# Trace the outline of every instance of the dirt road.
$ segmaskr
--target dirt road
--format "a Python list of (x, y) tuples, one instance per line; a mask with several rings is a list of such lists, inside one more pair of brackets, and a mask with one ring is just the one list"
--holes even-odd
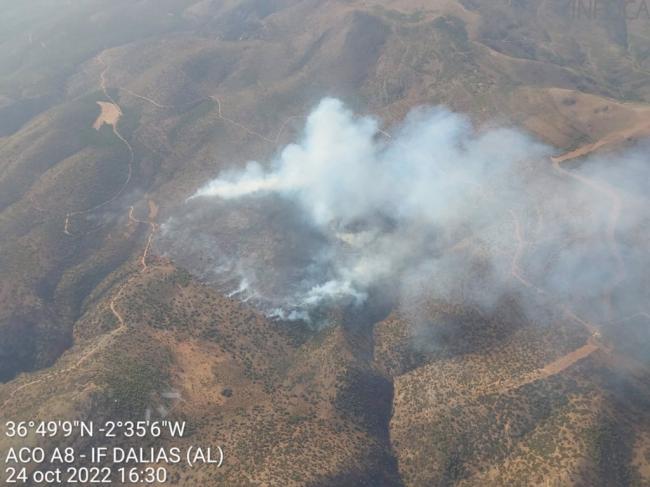
[[(133, 148), (118, 130), (118, 124), (122, 111), (120, 107), (108, 92), (106, 84), (106, 74), (110, 66), (103, 61), (104, 51), (96, 58), (105, 67), (100, 74), (100, 86), (104, 95), (110, 102), (105, 102), (97, 101), (102, 108), (102, 112), (93, 126), (98, 130), (103, 123), (108, 123), (112, 128), (113, 134), (124, 144), (128, 151), (129, 155), (127, 175), (124, 181), (118, 190), (108, 199), (99, 204), (87, 209), (70, 212), (66, 214), (64, 224), (64, 234), (71, 236), (75, 235), (70, 231), (71, 219), (76, 216), (89, 213), (105, 206), (117, 199), (121, 195), (128, 185), (132, 177), (135, 156)], [(104, 117), (109, 117), (108, 120)]]
[[(118, 289), (109, 302), (109, 309), (117, 321), (118, 326), (108, 333), (103, 335), (89, 348), (85, 351), (79, 359), (71, 365), (60, 370), (48, 373), (38, 378), (20, 385), (9, 394), (8, 398), (4, 401), (0, 407), (0, 411), (6, 407), (16, 396), (19, 392), (29, 387), (70, 373), (77, 369), (92, 356), (109, 344), (114, 338), (128, 330), (127, 324), (123, 316), (118, 307), (118, 303), (125, 289), (130, 283), (134, 276), (130, 276)], [(130, 206), (128, 217), (133, 222), (150, 224), (150, 231), (147, 238), (147, 242), (143, 250), (140, 260), (142, 267), (140, 274), (148, 270), (147, 257), (154, 234), (158, 227), (153, 220), (157, 215), (158, 209), (156, 203), (149, 199), (149, 217), (148, 221), (137, 220), (133, 215), (134, 208)]]

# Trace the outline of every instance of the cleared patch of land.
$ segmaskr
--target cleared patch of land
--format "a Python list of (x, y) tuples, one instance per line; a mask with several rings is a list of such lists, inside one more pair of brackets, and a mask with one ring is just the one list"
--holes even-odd
[(100, 114), (97, 118), (93, 124), (93, 129), (98, 130), (105, 124), (109, 125), (115, 128), (122, 114), (120, 108), (116, 104), (109, 102), (99, 101), (96, 103), (100, 106), (101, 110)]

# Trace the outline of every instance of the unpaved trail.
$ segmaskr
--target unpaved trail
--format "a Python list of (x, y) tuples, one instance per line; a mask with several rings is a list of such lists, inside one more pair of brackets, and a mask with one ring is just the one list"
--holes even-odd
[(161, 104), (150, 98), (140, 94), (134, 92), (126, 88), (118, 88), (122, 91), (136, 98), (142, 99), (143, 100), (151, 104), (160, 109), (175, 108), (173, 105), (169, 105)]
[[(521, 380), (503, 385), (498, 388), (498, 392), (502, 393), (542, 379), (551, 377), (562, 372), (579, 361), (587, 357), (601, 348), (596, 339), (600, 334), (597, 327), (592, 323), (580, 317), (567, 305), (564, 305), (560, 307), (568, 317), (585, 327), (589, 331), (590, 335), (586, 343), (582, 346), (548, 364), (542, 368), (524, 376)], [(547, 295), (546, 291), (533, 284), (522, 276), (519, 262), (524, 253), (525, 247), (528, 243), (522, 235), (520, 222), (515, 212), (510, 211), (514, 221), (515, 233), (515, 238), (517, 243), (517, 247), (511, 263), (511, 275), (522, 284), (526, 287), (532, 289), (539, 294), (543, 295)]]
[[(103, 110), (93, 126), (98, 130), (104, 122), (112, 126), (113, 133), (127, 148), (129, 152), (129, 160), (127, 177), (117, 192), (109, 199), (89, 209), (66, 213), (64, 225), (64, 233), (71, 236), (70, 227), (71, 218), (77, 215), (87, 213), (100, 208), (115, 200), (124, 190), (131, 180), (134, 160), (134, 152), (132, 147), (119, 131), (117, 125), (122, 112), (119, 106), (108, 92), (106, 84), (106, 74), (110, 66), (104, 62), (102, 52), (97, 58), (104, 67), (100, 74), (100, 86), (105, 96), (110, 102), (97, 102)], [(2, 410), (21, 391), (29, 387), (71, 372), (75, 370), (89, 358), (109, 343), (114, 338), (128, 329), (126, 322), (117, 307), (117, 303), (125, 288), (131, 282), (132, 276), (121, 285), (109, 303), (109, 308), (119, 325), (113, 330), (99, 338), (95, 344), (84, 352), (82, 356), (73, 364), (65, 368), (25, 383), (14, 389), (0, 407)], [(154, 220), (157, 216), (158, 208), (154, 201), (149, 199), (149, 217), (148, 221), (137, 220), (133, 215), (134, 208), (131, 206), (128, 214), (129, 220), (139, 223), (146, 223), (151, 227), (140, 261), (142, 268), (141, 272), (148, 270), (147, 258), (155, 232), (158, 227)]]
[(220, 119), (242, 130), (249, 134), (257, 137), (264, 141), (274, 145), (277, 145), (282, 134), (287, 124), (294, 119), (305, 118), (300, 115), (295, 115), (287, 117), (282, 123), (273, 139), (267, 137), (234, 120), (223, 115), (221, 101), (217, 95), (211, 95), (210, 98), (217, 103), (218, 114), (217, 114)]
[(593, 353), (601, 349), (601, 346), (596, 342), (596, 338), (592, 335), (584, 345), (542, 367), (526, 374), (517, 380), (508, 380), (498, 381), (487, 387), (481, 394), (503, 394), (540, 380), (547, 379), (561, 373), (575, 364), (588, 357)]
[(586, 144), (554, 158), (553, 161), (559, 163), (586, 156), (599, 150), (606, 147), (618, 145), (628, 140), (643, 137), (650, 135), (650, 120), (641, 119), (635, 124), (631, 126), (611, 133), (593, 143)]
[[(24, 383), (12, 391), (0, 407), (0, 411), (6, 407), (15, 397), (17, 393), (29, 387), (70, 373), (77, 369), (88, 359), (111, 342), (114, 338), (128, 330), (127, 323), (118, 308), (118, 302), (127, 285), (129, 285), (134, 276), (131, 276), (120, 286), (109, 302), (109, 309), (117, 321), (118, 326), (114, 329), (100, 337), (91, 347), (87, 349), (79, 359), (71, 365), (63, 369), (49, 373), (37, 379)], [(128, 214), (129, 220), (139, 223), (145, 223), (149, 224), (151, 229), (148, 236), (140, 261), (142, 265), (141, 273), (145, 272), (148, 268), (146, 260), (154, 234), (158, 227), (153, 220), (156, 217), (158, 209), (155, 203), (149, 199), (149, 221), (138, 220), (133, 215), (134, 208), (131, 206)]]
[[(610, 217), (607, 234), (611, 250), (619, 265), (619, 272), (613, 285), (619, 284), (625, 275), (624, 263), (620, 253), (616, 239), (616, 229), (622, 206), (620, 197), (616, 191), (608, 185), (564, 169), (560, 164), (571, 159), (585, 156), (603, 147), (635, 135), (639, 131), (609, 136), (595, 143), (587, 145), (552, 159), (554, 169), (559, 172), (604, 195), (611, 203)], [(495, 383), (496, 392), (503, 393), (530, 383), (557, 375), (601, 348), (596, 339), (599, 335), (598, 327), (579, 316), (565, 304), (562, 308), (570, 318), (581, 324), (590, 331), (591, 335), (585, 344), (539, 369), (527, 374), (518, 381)], [(95, 210), (109, 203), (119, 196), (131, 180), (134, 155), (132, 147), (116, 128), (122, 112), (119, 106), (106, 90), (106, 73), (109, 67), (103, 60), (101, 53), (98, 59), (105, 67), (100, 76), (102, 92), (112, 103), (98, 102), (105, 116), (100, 115), (95, 124), (102, 120), (112, 126), (114, 134), (125, 144), (130, 154), (129, 170), (125, 183), (112, 198), (90, 209), (68, 213), (65, 220), (64, 232), (69, 236), (69, 225), (70, 217)], [(30, 386), (73, 371), (112, 339), (128, 329), (127, 325), (116, 304), (122, 292), (132, 279), (128, 279), (118, 290), (111, 300), (108, 306), (118, 322), (118, 327), (105, 335), (76, 362), (67, 368), (23, 384), (11, 392), (7, 400), (2, 405), (2, 409), (22, 390)], [(511, 211), (515, 224), (515, 238), (517, 242), (517, 248), (512, 260), (511, 271), (512, 276), (526, 287), (534, 289), (539, 293), (547, 294), (522, 276), (519, 263), (528, 242), (523, 237), (520, 224), (515, 213)], [(218, 117), (224, 121), (252, 135), (272, 144), (277, 144), (283, 131), (290, 120), (304, 117), (300, 116), (289, 116), (281, 125), (275, 137), (271, 139), (228, 117), (223, 114), (221, 101), (215, 94), (209, 97), (217, 103)], [(147, 257), (157, 225), (152, 221), (158, 209), (150, 201), (149, 221), (140, 220), (133, 216), (134, 206), (129, 207), (129, 220), (138, 223), (146, 223), (150, 225), (150, 231), (140, 261), (143, 273), (148, 269)], [(158, 108), (173, 108), (173, 106), (161, 104), (147, 97), (122, 88), (127, 93), (150, 103)], [(378, 132), (390, 139), (392, 135), (382, 130)], [(650, 314), (644, 312), (636, 314), (650, 318)], [(650, 123), (646, 130), (650, 132)], [(541, 212), (539, 216), (540, 222), (542, 218)]]
[(155, 232), (157, 228), (157, 225), (153, 223), (150, 223), (151, 227), (143, 253), (141, 257), (141, 263), (143, 270), (147, 270), (148, 266), (147, 265), (147, 258)]
[[(585, 344), (539, 369), (525, 375), (518, 381), (508, 381), (496, 383), (494, 393), (505, 393), (512, 389), (516, 389), (533, 382), (551, 377), (558, 374), (602, 348), (597, 341), (600, 333), (597, 327), (591, 322), (580, 317), (567, 305), (562, 305), (561, 308), (568, 317), (585, 327), (591, 334)], [(525, 286), (542, 295), (547, 295), (546, 291), (530, 282), (521, 274), (520, 261), (529, 242), (524, 239), (519, 220), (515, 212), (511, 210), (510, 212), (513, 219), (515, 236), (517, 246), (511, 262), (511, 276)]]
[(617, 239), (617, 228), (623, 205), (621, 196), (615, 189), (606, 183), (598, 181), (566, 169), (561, 166), (562, 162), (569, 161), (578, 157), (585, 157), (604, 145), (595, 143), (582, 150), (574, 151), (552, 159), (553, 167), (558, 173), (571, 178), (577, 181), (584, 186), (603, 195), (610, 203), (610, 209), (606, 232), (607, 244), (611, 254), (616, 262), (617, 269), (616, 274), (613, 278), (608, 291), (604, 299), (606, 305), (608, 321), (613, 321), (613, 316), (612, 295), (618, 285), (626, 279), (626, 272), (625, 263), (620, 250)]
[(601, 194), (610, 201), (610, 213), (607, 228), (607, 237), (610, 250), (617, 262), (618, 268), (617, 283), (619, 283), (624, 279), (625, 273), (624, 262), (620, 252), (616, 238), (616, 230), (622, 209), (622, 201), (618, 192), (608, 184), (603, 182), (594, 180), (585, 176), (563, 168), (560, 163), (571, 159), (563, 158), (552, 158), (553, 168), (562, 175), (572, 178), (587, 187)]
[(110, 342), (114, 338), (118, 335), (126, 331), (127, 326), (122, 316), (116, 308), (116, 301), (123, 289), (129, 281), (127, 281), (119, 288), (116, 294), (111, 300), (109, 304), (109, 308), (118, 321), (118, 327), (104, 335), (75, 362), (71, 365), (65, 368), (45, 375), (39, 378), (23, 384), (12, 391), (0, 407), (0, 410), (4, 409), (15, 397), (17, 393), (33, 385), (54, 379), (72, 372), (82, 365), (85, 361)]
[(548, 364), (537, 372), (536, 376), (531, 381), (537, 380), (540, 378), (546, 378), (558, 374), (571, 366), (587, 357), (596, 351), (600, 349), (600, 347), (596, 342), (593, 334), (589, 339), (586, 344)]
[[(611, 296), (614, 290), (625, 278), (625, 266), (616, 237), (616, 230), (622, 209), (622, 203), (620, 195), (613, 188), (606, 184), (565, 169), (561, 166), (562, 162), (587, 155), (606, 144), (593, 143), (587, 148), (570, 152), (552, 159), (553, 168), (562, 175), (573, 178), (581, 184), (603, 195), (610, 203), (610, 209), (606, 235), (610, 251), (617, 263), (617, 271), (611, 282), (608, 293), (604, 298), (611, 315)], [(585, 327), (590, 333), (590, 337), (584, 345), (526, 376), (521, 380), (499, 387), (499, 392), (505, 392), (510, 389), (517, 388), (540, 379), (547, 378), (560, 373), (569, 367), (600, 349), (610, 352), (612, 351), (598, 343), (597, 339), (600, 335), (599, 328), (592, 322), (578, 315), (569, 305), (565, 304), (560, 307), (568, 317)], [(516, 243), (516, 249), (512, 259), (510, 272), (512, 277), (528, 288), (532, 289), (539, 294), (548, 295), (546, 291), (533, 284), (523, 276), (520, 261), (529, 242), (524, 238), (520, 222), (515, 212), (510, 210), (514, 225), (514, 239)], [(635, 315), (648, 315), (643, 312)], [(538, 225), (542, 217), (540, 213)]]
[(543, 293), (542, 290), (523, 277), (520, 265), (520, 261), (523, 256), (528, 243), (523, 236), (520, 223), (516, 214), (513, 210), (509, 210), (514, 224), (515, 238), (517, 245), (511, 263), (511, 275), (522, 284), (526, 287), (534, 289), (539, 293)]
[(158, 228), (158, 224), (155, 223), (155, 219), (158, 211), (158, 207), (153, 200), (148, 200), (148, 220), (146, 221), (138, 219), (133, 215), (134, 209), (133, 205), (129, 209), (128, 217), (130, 221), (139, 224), (149, 224), (150, 229), (140, 261), (143, 271), (147, 270), (148, 267), (147, 262), (147, 257), (149, 253), (154, 235)]
[[(72, 212), (66, 214), (64, 225), (64, 233), (71, 236), (70, 223), (72, 217), (99, 209), (115, 200), (124, 190), (129, 183), (132, 176), (134, 157), (134, 152), (128, 141), (122, 136), (117, 127), (122, 112), (119, 106), (107, 91), (106, 82), (106, 76), (109, 66), (103, 61), (102, 54), (98, 55), (98, 60), (105, 66), (100, 75), (100, 86), (105, 96), (111, 102), (98, 102), (103, 112), (105, 108), (112, 107), (113, 112), (109, 114), (108, 119), (100, 114), (95, 124), (102, 120), (97, 129), (104, 123), (111, 125), (114, 135), (124, 143), (130, 154), (127, 178), (118, 191), (109, 199), (89, 209)], [(31, 386), (74, 371), (90, 357), (106, 345), (114, 338), (129, 329), (117, 306), (117, 302), (124, 289), (130, 283), (131, 277), (122, 285), (111, 299), (109, 307), (118, 322), (118, 327), (103, 336), (72, 365), (64, 369), (49, 374), (21, 385), (11, 392), (0, 408), (2, 409), (13, 400), (17, 393)], [(158, 208), (154, 201), (149, 199), (149, 213), (147, 221), (140, 220), (134, 216), (134, 206), (129, 207), (128, 217), (130, 221), (140, 224), (145, 223), (151, 227), (140, 261), (142, 267), (141, 272), (145, 272), (148, 268), (147, 259), (155, 233), (159, 227), (154, 221), (157, 215)], [(223, 116), (220, 101), (217, 97), (209, 97), (217, 102), (219, 118), (246, 132), (272, 144), (277, 144), (287, 124), (293, 119), (301, 118), (303, 116), (290, 116), (281, 125), (274, 139), (270, 139), (227, 117)], [(171, 108), (147, 97), (135, 93), (129, 90), (124, 90), (129, 94), (146, 101), (159, 108)]]
[[(67, 213), (64, 222), (64, 235), (75, 236), (70, 230), (71, 218), (79, 215), (86, 214), (101, 208), (109, 204), (115, 200), (121, 195), (128, 185), (132, 177), (135, 156), (133, 148), (118, 130), (118, 123), (122, 110), (113, 98), (109, 95), (106, 85), (106, 74), (110, 66), (104, 62), (103, 57), (104, 51), (96, 58), (104, 67), (100, 74), (100, 85), (104, 95), (110, 102), (98, 102), (102, 108), (111, 104), (119, 114), (111, 125), (113, 133), (127, 148), (129, 155), (127, 174), (125, 180), (117, 191), (110, 198), (103, 202), (88, 209), (75, 211)], [(95, 123), (99, 122), (98, 118)]]
[(286, 118), (280, 125), (274, 138), (270, 138), (252, 129), (244, 124), (239, 122), (224, 115), (222, 109), (222, 104), (221, 100), (217, 95), (213, 95), (190, 102), (179, 105), (170, 105), (161, 103), (151, 98), (132, 91), (126, 88), (117, 88), (134, 97), (147, 102), (159, 109), (175, 109), (205, 100), (211, 100), (217, 103), (217, 114), (218, 118), (233, 126), (270, 144), (277, 145), (288, 123), (295, 119), (306, 118), (301, 115), (293, 115)]
[[(577, 315), (569, 305), (565, 304), (563, 305), (558, 305), (567, 317), (583, 326), (590, 334), (589, 338), (585, 344), (526, 376), (520, 380), (500, 389), (501, 392), (520, 387), (537, 380), (550, 377), (559, 373), (598, 350), (604, 348), (595, 340), (601, 335), (598, 327), (593, 323)], [(519, 263), (527, 243), (524, 239), (521, 233), (521, 228), (515, 213), (511, 212), (513, 216), (515, 229), (515, 238), (517, 242), (517, 247), (511, 263), (511, 275), (525, 287), (533, 290), (537, 293), (548, 297), (552, 299), (545, 290), (533, 284), (522, 275)]]

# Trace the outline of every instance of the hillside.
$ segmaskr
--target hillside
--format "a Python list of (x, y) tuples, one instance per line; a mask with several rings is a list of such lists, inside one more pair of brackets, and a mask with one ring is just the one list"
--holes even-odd
[[(605, 311), (648, 302), (647, 180), (630, 189), (619, 183), (614, 166), (607, 182), (589, 176), (587, 158), (637, 147), (647, 169), (644, 141), (650, 134), (650, 18), (617, 0), (604, 1), (602, 13), (589, 17), (565, 0), (528, 1), (448, 0), (233, 0), (39, 1), (29, 3), (0, 1), (0, 203), (0, 416), (3, 420), (139, 418), (151, 413), (187, 420), (192, 429), (186, 443), (221, 444), (227, 453), (221, 469), (169, 467), (176, 485), (650, 485), (650, 441), (648, 373), (649, 309), (640, 307), (631, 316), (590, 309), (579, 294), (554, 294), (531, 277), (562, 261), (564, 250), (593, 236), (577, 233), (549, 243), (558, 206), (549, 204), (532, 215), (514, 206), (506, 219), (484, 224), (491, 241), (464, 238), (439, 252), (456, 252), (460, 261), (481, 263), (481, 255), (498, 255), (504, 265), (505, 295), (486, 312), (456, 295), (439, 295), (427, 288), (419, 297), (373, 295), (365, 307), (332, 306), (317, 325), (273, 317), (233, 290), (231, 282), (215, 282), (207, 248), (259, 259), (274, 279), (286, 260), (305, 256), (306, 241), (282, 232), (291, 209), (257, 202), (196, 212), (188, 198), (220, 172), (244, 167), (248, 160), (267, 161), (303, 134), (306, 117), (324, 96), (339, 98), (356, 113), (376, 116), (385, 141), (394, 139), (411, 108), (442, 105), (468, 116), (479, 132), (493, 126), (517, 127), (553, 148), (556, 157), (527, 161), (521, 172), (554, 188), (578, 187), (602, 201), (604, 248), (620, 257), (617, 277), (607, 275), (595, 296)], [(169, 238), (169, 221), (193, 217), (197, 226)], [(523, 303), (544, 296), (545, 319), (533, 319)], [(640, 274), (632, 297), (623, 283)], [(269, 278), (262, 288), (271, 294), (278, 282)], [(636, 227), (627, 216), (635, 212), (644, 216)], [(462, 275), (463, 289), (478, 285)], [(17, 442), (1, 438), (0, 451)], [(600, 319), (585, 318), (585, 307)]]

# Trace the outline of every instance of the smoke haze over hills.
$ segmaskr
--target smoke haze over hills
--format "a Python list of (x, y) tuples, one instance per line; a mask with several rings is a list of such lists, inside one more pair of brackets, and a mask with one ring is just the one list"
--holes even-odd
[[(313, 311), (335, 303), (361, 305), (372, 292), (383, 289), (397, 301), (412, 302), (423, 296), (468, 303), (489, 310), (505, 295), (517, 295), (532, 321), (544, 320), (547, 313), (565, 304), (589, 321), (611, 321), (642, 312), (642, 279), (648, 263), (636, 239), (626, 238), (642, 231), (647, 222), (643, 195), (649, 178), (645, 153), (638, 148), (621, 154), (589, 159), (569, 173), (558, 164), (554, 169), (549, 159), (554, 150), (515, 128), (475, 128), (466, 117), (441, 108), (418, 108), (390, 135), (380, 130), (377, 119), (355, 116), (340, 100), (326, 98), (311, 113), (300, 141), (284, 148), (270, 163), (249, 162), (243, 170), (224, 172), (202, 186), (186, 203), (185, 213), (169, 220), (163, 229), (163, 247), (193, 271), (230, 288), (231, 295), (254, 300), (271, 315), (293, 319), (308, 319)], [(611, 158), (615, 158), (615, 176), (611, 173)]]

